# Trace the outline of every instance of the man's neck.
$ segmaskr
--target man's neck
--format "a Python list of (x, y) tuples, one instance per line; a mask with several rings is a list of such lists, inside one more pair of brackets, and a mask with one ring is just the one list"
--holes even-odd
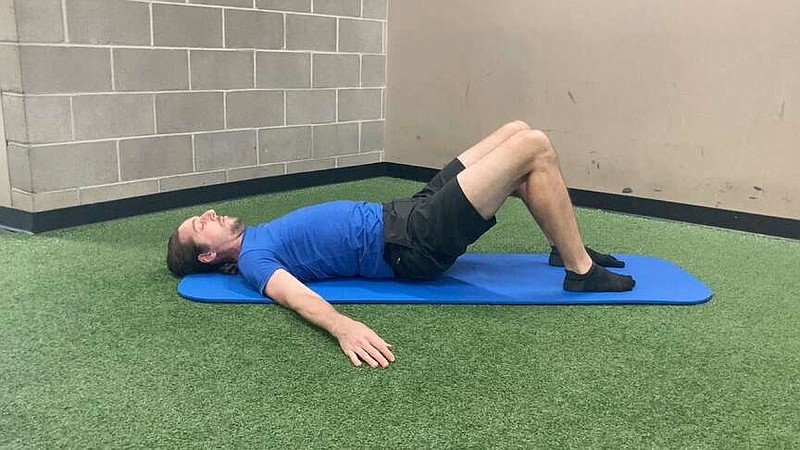
[(242, 245), (244, 232), (243, 232), (238, 236), (236, 237), (232, 244), (230, 252), (231, 253), (230, 258), (232, 262), (237, 263), (241, 252)]

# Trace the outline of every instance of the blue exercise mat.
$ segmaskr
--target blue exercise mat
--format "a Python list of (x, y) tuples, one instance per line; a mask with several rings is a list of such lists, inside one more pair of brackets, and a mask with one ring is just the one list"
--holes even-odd
[[(307, 283), (310, 288), (331, 303), (414, 304), (470, 304), (517, 305), (530, 304), (553, 305), (638, 304), (696, 304), (708, 301), (713, 294), (708, 287), (673, 263), (650, 257), (635, 255), (619, 255), (627, 263), (624, 269), (611, 269), (618, 273), (631, 275), (637, 280), (633, 291), (617, 293), (575, 293), (562, 290), (564, 269), (548, 266), (546, 254), (488, 254), (468, 253), (459, 258), (455, 265), (436, 281), (412, 282), (393, 280), (374, 280), (359, 278), (343, 278)], [(185, 298), (201, 302), (245, 303), (272, 303), (270, 299), (261, 295), (240, 276), (215, 273), (186, 276), (179, 284), (178, 291)]]

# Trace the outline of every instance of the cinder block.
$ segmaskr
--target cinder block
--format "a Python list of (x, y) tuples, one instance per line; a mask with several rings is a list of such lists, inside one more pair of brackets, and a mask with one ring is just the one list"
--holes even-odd
[(291, 127), (287, 128), (280, 128), (259, 130), (259, 160), (260, 164), (305, 159), (311, 158), (312, 152), (312, 132), (311, 127)]
[(346, 52), (371, 53), (382, 53), (383, 45), (383, 26), (382, 22), (366, 20), (350, 19), (340, 19), (339, 26), (339, 52)]
[(244, 91), (242, 92), (230, 92), (226, 94), (227, 118), (227, 125), (228, 129), (284, 125), (284, 93), (280, 91)]
[(215, 48), (222, 47), (223, 40), (222, 31), (222, 9), (215, 8), (173, 5), (153, 4), (153, 21), (154, 45), (159, 46), (192, 47), (208, 47)]
[(370, 153), (356, 155), (342, 156), (336, 158), (336, 167), (345, 167), (363, 165), (382, 162), (382, 152), (372, 152)]
[(226, 181), (226, 175), (224, 170), (215, 172), (175, 176), (159, 180), (160, 188), (160, 192), (165, 192), (211, 185), (223, 183)]
[(287, 124), (307, 124), (331, 122), (335, 121), (336, 95), (333, 90), (311, 90), (307, 91), (287, 91)]
[(361, 13), (361, 0), (314, 0), (313, 5), (314, 13), (334, 15), (359, 17)]
[(25, 116), (25, 109), (24, 98), (20, 96), (13, 96), (6, 94), (1, 94), (4, 124), (5, 140), (20, 143), (28, 143), (28, 139), (27, 120)]
[(386, 20), (387, 18), (387, 0), (363, 0), (363, 4), (362, 17), (367, 18)]
[(384, 121), (376, 121), (374, 122), (365, 122), (361, 123), (361, 141), (360, 148), (362, 152), (374, 150), (384, 150), (384, 136), (385, 128)]
[(118, 181), (117, 156), (115, 143), (111, 141), (103, 142), (59, 145), (43, 147), (33, 147), (29, 148), (32, 191), (34, 193), (66, 189), (81, 186), (106, 184)]
[(64, 36), (61, 0), (17, 0), (15, 4), (16, 16), (17, 34), (20, 42), (45, 42), (49, 43), (58, 42), (62, 42), (65, 40)]
[(0, 0), (0, 42), (14, 42), (18, 41), (16, 21), (16, 16), (14, 4), (14, 0)]
[(326, 158), (328, 159), (310, 160), (291, 162), (287, 163), (287, 174), (309, 172), (334, 168), (336, 163), (336, 158)]
[(126, 182), (100, 186), (87, 187), (79, 189), (80, 204), (91, 204), (122, 199), (137, 197), (158, 193), (158, 180), (144, 180), (142, 181)]
[(34, 211), (39, 212), (71, 207), (79, 205), (78, 190), (73, 188), (74, 189), (38, 193), (33, 195)]
[(237, 48), (282, 49), (284, 44), (283, 14), (257, 11), (235, 10), (228, 10), (225, 14), (226, 47)]
[(223, 129), (223, 93), (178, 93), (156, 94), (157, 133), (171, 133), (193, 131), (211, 131)]
[(385, 70), (386, 66), (386, 57), (381, 55), (362, 55), (361, 80), (361, 85), (365, 87), (382, 87), (386, 85), (386, 74)]
[(103, 92), (111, 90), (111, 79), (110, 54), (108, 49), (98, 48), (52, 47), (37, 47), (19, 47), (21, 73), (24, 74), (23, 89), (26, 94), (74, 92)]
[(314, 88), (343, 87), (357, 87), (359, 84), (359, 55), (318, 54), (314, 54), (313, 66)]
[(195, 135), (195, 167), (198, 172), (203, 172), (218, 169), (250, 166), (255, 165), (257, 160), (256, 130), (241, 131), (201, 134)]
[(23, 97), (3, 95), (3, 105), (6, 122), (6, 138), (12, 141), (36, 144), (62, 142), (72, 140), (69, 97)]
[(311, 12), (311, 0), (256, 0), (256, 7), (262, 9), (285, 11), (306, 12)]
[(286, 18), (286, 48), (290, 50), (301, 50), (336, 51), (336, 18), (298, 15), (288, 14)]
[(276, 163), (261, 166), (230, 169), (227, 172), (227, 181), (232, 182), (276, 176), (285, 174), (286, 166), (282, 163)]
[(184, 173), (191, 173), (193, 169), (191, 136), (166, 136), (123, 140), (119, 142), (120, 162), (122, 181), (126, 181), (173, 175)]
[(11, 203), (14, 208), (17, 209), (29, 212), (35, 212), (33, 201), (33, 194), (16, 190), (11, 190)]
[(12, 143), (8, 143), (7, 148), (7, 161), (11, 187), (28, 192), (32, 192), (32, 187), (31, 170), (29, 154), (29, 147)]
[(154, 134), (154, 116), (152, 94), (120, 94), (116, 95), (97, 95), (77, 96), (73, 98), (73, 108), (76, 139), (81, 140)]
[(148, 4), (119, 0), (66, 0), (67, 19), (70, 42), (94, 44), (115, 44), (150, 45), (150, 14)]
[(313, 155), (315, 158), (358, 153), (359, 141), (359, 124), (355, 123), (337, 124), (313, 127), (314, 138), (313, 141)]
[(188, 0), (188, 3), (193, 4), (199, 4), (214, 5), (234, 7), (248, 8), (252, 8), (253, 4), (252, 0)]
[(22, 92), (19, 58), (18, 47), (14, 45), (0, 45), (0, 91)]
[(138, 49), (114, 49), (114, 63), (115, 85), (116, 89), (122, 91), (153, 91), (176, 90), (188, 90), (189, 86), (188, 67), (188, 53), (184, 50)]
[(339, 91), (338, 114), (339, 121), (360, 120), (377, 119), (381, 118), (381, 89), (343, 89)]
[(249, 51), (218, 51), (192, 50), (190, 54), (192, 89), (226, 89), (249, 88), (254, 87), (253, 61), (254, 53)]
[(305, 88), (310, 87), (311, 56), (307, 53), (258, 52), (256, 57), (257, 61), (257, 87), (262, 88)]

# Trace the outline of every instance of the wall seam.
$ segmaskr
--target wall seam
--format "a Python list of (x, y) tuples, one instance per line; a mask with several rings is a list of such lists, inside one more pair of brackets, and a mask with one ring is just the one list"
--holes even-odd
[(5, 170), (0, 175), (0, 183), (3, 183), (0, 187), (0, 205), (12, 206), (12, 188), (10, 180), (10, 172), (8, 162), (7, 146), (2, 103), (2, 91), (0, 91), (0, 157), (3, 158), (4, 166)]
[(74, 106), (74, 96), (69, 96), (69, 101), (70, 121), (71, 139), (73, 142), (76, 141), (76, 134)]
[(113, 48), (109, 48), (110, 59), (111, 83), (111, 89), (112, 91), (116, 91), (115, 77), (114, 62), (114, 50)]
[(380, 90), (385, 88), (378, 86), (344, 86), (340, 87), (329, 87), (271, 88), (242, 88), (220, 89), (163, 90), (145, 91), (120, 91), (74, 92), (32, 93), (19, 93), (4, 91), (3, 94), (12, 97), (30, 98), (35, 97), (43, 98), (50, 97), (79, 96), (112, 96), (156, 94), (197, 93), (221, 93), (230, 91), (245, 92), (293, 91), (295, 92), (310, 91), (320, 91), (340, 89), (355, 90)]
[(66, 0), (61, 0), (62, 16), (62, 20), (64, 36), (64, 42), (69, 43), (70, 41), (67, 15)]
[[(151, 0), (124, 0), (129, 2), (158, 4), (168, 6), (191, 8), (216, 9), (223, 9), (245, 11), (253, 11), (253, 8), (247, 7), (230, 6), (224, 5), (201, 4), (193, 3), (189, 4)], [(362, 21), (381, 22), (385, 22), (385, 19), (381, 19), (342, 15), (314, 12), (312, 7), (312, 12), (298, 11), (289, 11), (278, 9), (270, 9), (256, 8), (257, 11), (262, 12), (287, 13), (297, 15), (333, 18), (349, 19)]]
[(150, 37), (150, 45), (151, 47), (155, 46), (154, 41), (154, 23), (153, 6), (153, 2), (148, 2), (149, 8), (149, 15)]
[(382, 119), (355, 119), (337, 122), (328, 121), (322, 122), (307, 122), (261, 127), (250, 127), (227, 129), (197, 130), (177, 132), (146, 134), (130, 135), (92, 139), (78, 140), (59, 142), (31, 144), (17, 141), (8, 140), (8, 143), (33, 148), (41, 148), (54, 147), (64, 145), (71, 145), (99, 143), (112, 141), (116, 139), (129, 140), (148, 139), (162, 137), (172, 137), (196, 135), (211, 134), (225, 131), (234, 132), (281, 129), (291, 127), (301, 127), (333, 125), (358, 124), (361, 120), (378, 121)]
[[(41, 42), (23, 42), (19, 43), (5, 42), (0, 42), (0, 45), (5, 45), (19, 47), (71, 48), (118, 49), (143, 50), (203, 50), (221, 52), (237, 52), (250, 51), (250, 48), (207, 47), (185, 46), (159, 46), (124, 44), (97, 44), (73, 42), (55, 42), (51, 43)], [(350, 51), (301, 49), (276, 49), (258, 49), (258, 51), (281, 53), (307, 53), (310, 51), (321, 54), (342, 55), (361, 55), (384, 56), (386, 53), (376, 52)]]
[(120, 141), (119, 139), (115, 141), (116, 152), (117, 162), (117, 173), (118, 177), (117, 181), (122, 183), (121, 164), (122, 166), (121, 160), (121, 156), (120, 145), (121, 139)]

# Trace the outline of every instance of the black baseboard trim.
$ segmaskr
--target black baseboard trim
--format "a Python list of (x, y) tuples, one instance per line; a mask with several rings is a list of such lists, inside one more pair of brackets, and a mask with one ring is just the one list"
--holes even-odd
[[(0, 207), (0, 227), (36, 233), (122, 218), (204, 203), (227, 200), (242, 197), (384, 176), (422, 182), (427, 181), (436, 173), (437, 169), (393, 163), (376, 163), (367, 165), (323, 170), (310, 173), (301, 173), (201, 187), (120, 200), (35, 213)], [(575, 189), (570, 189), (570, 195), (575, 206), (592, 208), (718, 227), (800, 240), (800, 220), (754, 214), (623, 195)]]
[(575, 189), (570, 189), (570, 195), (574, 205), (585, 207), (665, 219), (774, 236), (800, 240), (800, 220), (777, 217), (699, 206), (645, 198)]

